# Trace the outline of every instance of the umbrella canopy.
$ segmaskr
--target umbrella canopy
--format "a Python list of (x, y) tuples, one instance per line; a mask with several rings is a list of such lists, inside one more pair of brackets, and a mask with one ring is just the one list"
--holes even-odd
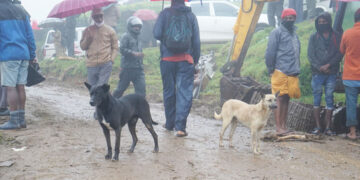
[(140, 9), (136, 11), (133, 15), (139, 18), (144, 21), (150, 20), (154, 20), (157, 19), (158, 16), (156, 12), (152, 10), (148, 9)]
[(61, 25), (63, 25), (65, 21), (63, 19), (55, 18), (48, 18), (46, 19), (42, 21), (41, 20), (38, 26), (42, 28), (50, 28), (55, 27)]
[(83, 13), (96, 8), (100, 8), (104, 6), (106, 6), (112, 3), (117, 3), (117, 0), (63, 0), (63, 1), (57, 4), (51, 11), (48, 16), (49, 17), (62, 18), (71, 16)]

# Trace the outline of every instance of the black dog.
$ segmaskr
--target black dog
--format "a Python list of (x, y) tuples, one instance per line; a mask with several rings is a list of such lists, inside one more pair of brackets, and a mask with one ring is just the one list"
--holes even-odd
[(86, 87), (89, 89), (90, 95), (90, 105), (96, 107), (96, 118), (99, 122), (102, 128), (107, 142), (108, 152), (104, 159), (110, 159), (112, 156), (112, 151), (110, 139), (110, 132), (105, 123), (109, 123), (111, 128), (114, 128), (116, 136), (115, 145), (113, 160), (118, 160), (119, 151), (120, 143), (120, 136), (122, 127), (127, 123), (130, 132), (132, 136), (133, 142), (129, 152), (133, 152), (137, 142), (137, 138), (135, 130), (138, 118), (140, 118), (143, 122), (152, 135), (155, 143), (155, 147), (153, 152), (159, 152), (158, 144), (158, 140), (157, 135), (153, 128), (152, 124), (157, 125), (157, 123), (152, 120), (150, 112), (149, 104), (143, 96), (136, 94), (132, 94), (124, 96), (118, 99), (114, 98), (109, 92), (110, 87), (107, 83), (101, 86), (92, 86), (85, 82)]

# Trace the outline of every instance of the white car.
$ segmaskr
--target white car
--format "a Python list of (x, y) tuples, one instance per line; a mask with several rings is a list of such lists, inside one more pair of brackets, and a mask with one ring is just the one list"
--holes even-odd
[[(197, 16), (198, 24), (199, 24), (200, 38), (201, 42), (206, 42), (204, 43), (212, 42), (210, 43), (217, 42), (222, 42), (231, 41), (234, 35), (233, 31), (233, 27), (235, 24), (239, 10), (239, 7), (229, 2), (225, 1), (202, 1), (202, 3), (197, 1), (193, 1), (187, 4), (187, 5), (191, 7), (193, 13)], [(261, 14), (259, 19), (258, 24), (263, 24), (268, 25), (267, 14)]]
[[(43, 56), (44, 59), (48, 59), (54, 57), (55, 57), (56, 52), (55, 50), (54, 39), (54, 35), (55, 31), (53, 30), (49, 30), (46, 37), (45, 42), (42, 48)], [(80, 47), (80, 42), (82, 35), (82, 33), (85, 28), (86, 27), (77, 27), (76, 30), (75, 38), (74, 43), (74, 55), (78, 57), (79, 56), (83, 56), (85, 55), (85, 51), (82, 51)], [(65, 54), (67, 54), (67, 50), (65, 50)]]

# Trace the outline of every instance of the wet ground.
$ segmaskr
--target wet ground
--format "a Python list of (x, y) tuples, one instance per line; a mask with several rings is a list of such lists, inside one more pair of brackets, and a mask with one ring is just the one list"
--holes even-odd
[[(131, 136), (126, 126), (122, 132), (119, 161), (115, 162), (105, 160), (106, 146), (104, 135), (97, 121), (92, 119), (93, 108), (89, 106), (87, 90), (61, 87), (44, 83), (39, 86), (27, 88), (27, 98), (26, 116), (28, 123), (28, 129), (8, 131), (0, 131), (2, 139), (0, 146), (0, 162), (9, 161), (15, 162), (11, 167), (0, 167), (0, 179), (132, 179), (254, 179), (360, 179), (360, 149), (359, 142), (355, 143), (345, 140), (339, 136), (324, 139), (324, 143), (306, 142), (261, 142), (262, 155), (253, 155), (250, 149), (250, 137), (249, 130), (241, 126), (237, 128), (234, 139), (234, 148), (227, 147), (228, 141), (224, 141), (225, 147), (219, 148), (218, 144), (221, 122), (213, 119), (207, 119), (208, 115), (199, 116), (200, 112), (195, 109), (188, 119), (188, 128), (189, 136), (181, 139), (164, 130), (161, 126), (165, 121), (162, 104), (151, 103), (151, 112), (154, 120), (161, 124), (154, 127), (159, 137), (160, 153), (152, 153), (154, 145), (151, 135), (140, 121), (137, 126), (137, 132), (139, 140), (134, 152), (130, 155), (127, 151), (131, 144)], [(11, 148), (23, 148), (23, 151), (15, 151)], [(114, 147), (114, 132), (111, 131), (113, 145)], [(1, 118), (0, 123), (5, 122), (7, 118)]]

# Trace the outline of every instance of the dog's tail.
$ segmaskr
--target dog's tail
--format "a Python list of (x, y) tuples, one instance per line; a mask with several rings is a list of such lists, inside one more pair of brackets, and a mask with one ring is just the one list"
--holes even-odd
[(214, 114), (214, 118), (218, 120), (222, 119), (222, 117), (221, 113), (219, 114), (218, 115), (215, 111)]

